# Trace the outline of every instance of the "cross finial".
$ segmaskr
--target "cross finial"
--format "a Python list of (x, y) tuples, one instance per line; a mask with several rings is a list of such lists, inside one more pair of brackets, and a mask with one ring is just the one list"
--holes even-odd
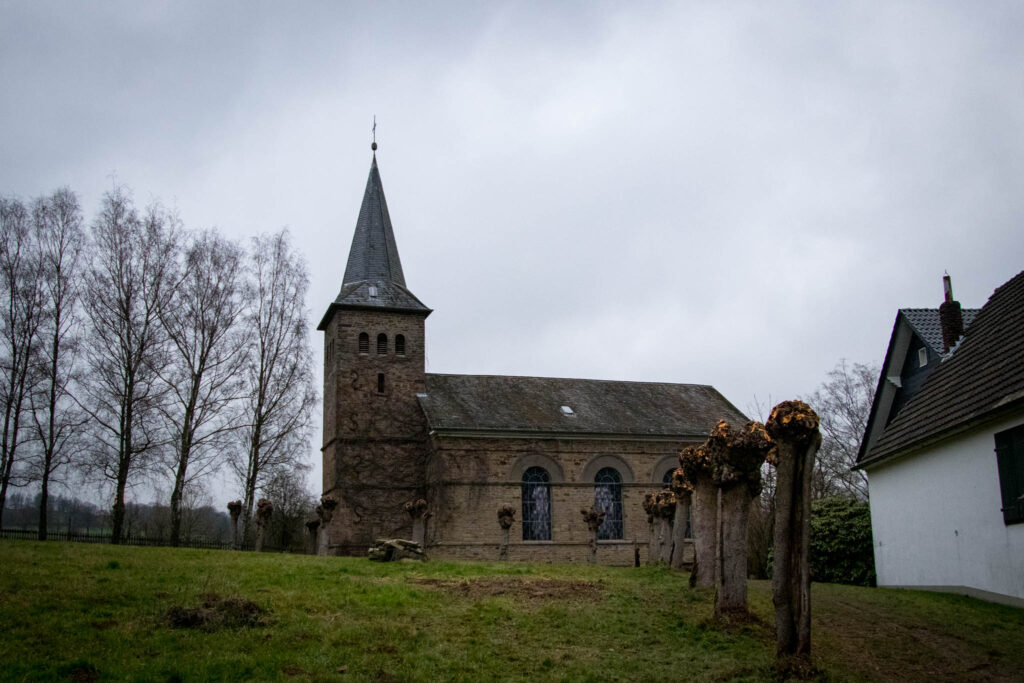
[(371, 145), (371, 149), (375, 152), (377, 148), (376, 137), (375, 139), (376, 125), (376, 118), (374, 114), (373, 121), (372, 132), (373, 140)]

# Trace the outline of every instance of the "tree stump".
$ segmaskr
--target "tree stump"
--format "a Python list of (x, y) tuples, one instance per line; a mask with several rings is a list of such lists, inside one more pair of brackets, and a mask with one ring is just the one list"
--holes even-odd
[(657, 556), (657, 541), (655, 525), (655, 520), (657, 516), (656, 507), (656, 493), (647, 493), (644, 497), (642, 504), (644, 510), (647, 515), (647, 519), (649, 528), (647, 565), (655, 564)]
[(712, 478), (719, 489), (719, 505), (716, 585), (715, 616), (722, 617), (730, 614), (747, 615), (747, 535), (750, 505), (761, 489), (761, 468), (771, 447), (771, 443), (763, 425), (758, 422), (749, 422), (739, 431), (734, 430), (724, 421), (719, 420), (705, 444), (712, 461)]
[(675, 514), (672, 526), (672, 549), (670, 561), (670, 566), (675, 569), (680, 569), (684, 566), (686, 543), (686, 526), (690, 514), (693, 486), (685, 479), (685, 474), (680, 467), (673, 471), (670, 487), (676, 498)]
[(264, 545), (266, 530), (270, 520), (273, 510), (273, 504), (268, 499), (260, 498), (257, 504), (256, 518), (257, 532), (256, 546), (255, 548), (256, 552), (261, 552)]
[(426, 523), (432, 514), (428, 510), (428, 504), (425, 499), (421, 498), (404, 503), (404, 509), (410, 516), (412, 520), (412, 541), (421, 547), (425, 547)]
[(232, 526), (232, 536), (231, 545), (232, 549), (238, 549), (238, 522), (242, 509), (243, 505), (241, 500), (236, 500), (228, 503), (227, 506), (231, 520)]
[(787, 401), (776, 405), (765, 427), (775, 445), (768, 460), (776, 469), (776, 503), (772, 584), (777, 650), (777, 666), (783, 675), (810, 669), (810, 580), (809, 557), (811, 502), (811, 480), (813, 475), (815, 456), (821, 443), (820, 422), (818, 416), (807, 404), (800, 401)]
[(674, 518), (676, 509), (676, 497), (669, 489), (658, 493), (656, 497), (656, 502), (659, 525), (659, 540), (657, 561), (666, 565), (670, 563), (672, 552), (672, 522)]
[(597, 549), (598, 549), (597, 536), (598, 530), (605, 518), (607, 512), (590, 507), (581, 509), (581, 515), (590, 532), (589, 541), (589, 562), (596, 565)]
[(703, 444), (684, 448), (679, 455), (680, 466), (686, 479), (693, 487), (691, 498), (691, 530), (694, 542), (695, 560), (690, 579), (690, 585), (702, 588), (709, 588), (715, 585), (715, 563), (716, 535), (718, 514), (717, 503), (718, 489), (712, 480), (710, 458)]
[(319, 555), (327, 555), (329, 552), (329, 526), (333, 517), (334, 511), (338, 504), (337, 500), (331, 496), (327, 495), (321, 497), (321, 503), (315, 508), (320, 521), (317, 539), (316, 553)]
[(318, 518), (307, 519), (305, 525), (307, 532), (307, 552), (312, 555), (317, 555), (319, 548), (319, 528), (321, 525), (321, 520)]
[(509, 506), (505, 506), (498, 509), (497, 514), (499, 523), (501, 530), (501, 542), (499, 548), (499, 561), (508, 561), (508, 553), (510, 529), (515, 520), (516, 508)]

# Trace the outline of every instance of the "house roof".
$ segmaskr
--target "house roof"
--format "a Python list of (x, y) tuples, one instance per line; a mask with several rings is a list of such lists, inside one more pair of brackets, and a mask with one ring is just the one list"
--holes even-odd
[(899, 454), (918, 448), (987, 420), (1024, 406), (1024, 271), (996, 290), (968, 327), (956, 352), (944, 359), (928, 378), (918, 394), (906, 405), (884, 431), (879, 439), (859, 461), (858, 466), (872, 465)]
[[(583, 435), (588, 434), (645, 437), (704, 437), (720, 418), (735, 424), (746, 422), (747, 418), (711, 386), (703, 385), (503, 376), (426, 374), (426, 394), (418, 397), (431, 430), (454, 432), (505, 432)], [(563, 405), (571, 409), (571, 414), (564, 413)]]
[[(943, 341), (939, 310), (922, 308), (904, 308), (899, 311), (921, 339), (938, 355), (942, 355), (944, 346)], [(965, 331), (972, 323), (980, 309), (962, 309), (963, 327)]]
[(332, 314), (339, 307), (366, 308), (431, 313), (429, 309), (407, 288), (399, 256), (375, 155), (374, 154), (356, 225), (340, 292), (328, 309), (318, 328), (324, 330)]

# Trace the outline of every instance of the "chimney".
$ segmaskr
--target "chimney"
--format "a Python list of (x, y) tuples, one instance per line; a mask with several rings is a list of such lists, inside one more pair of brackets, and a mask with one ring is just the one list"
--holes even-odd
[(953, 299), (951, 279), (948, 273), (943, 277), (944, 301), (939, 308), (940, 321), (943, 343), (943, 354), (948, 353), (964, 334), (961, 304)]

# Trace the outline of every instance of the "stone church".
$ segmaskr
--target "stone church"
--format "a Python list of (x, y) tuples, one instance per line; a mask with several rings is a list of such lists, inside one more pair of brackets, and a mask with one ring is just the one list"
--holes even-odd
[(579, 511), (592, 506), (607, 512), (598, 532), (598, 562), (609, 564), (633, 564), (635, 543), (646, 544), (650, 531), (642, 503), (645, 494), (665, 487), (683, 446), (702, 442), (718, 418), (740, 424), (747, 419), (713, 387), (704, 385), (507, 376), (432, 374), (425, 373), (425, 322), (432, 311), (407, 287), (374, 154), (340, 290), (317, 327), (324, 332), (323, 493), (339, 502), (325, 529), (327, 550), (333, 554), (364, 554), (376, 538), (411, 538), (412, 521), (403, 504), (422, 497), (428, 505), (424, 540), (429, 557), (498, 560), (502, 534), (497, 511), (506, 506), (516, 510), (506, 549), (508, 560), (582, 561), (589, 557), (590, 532)]

